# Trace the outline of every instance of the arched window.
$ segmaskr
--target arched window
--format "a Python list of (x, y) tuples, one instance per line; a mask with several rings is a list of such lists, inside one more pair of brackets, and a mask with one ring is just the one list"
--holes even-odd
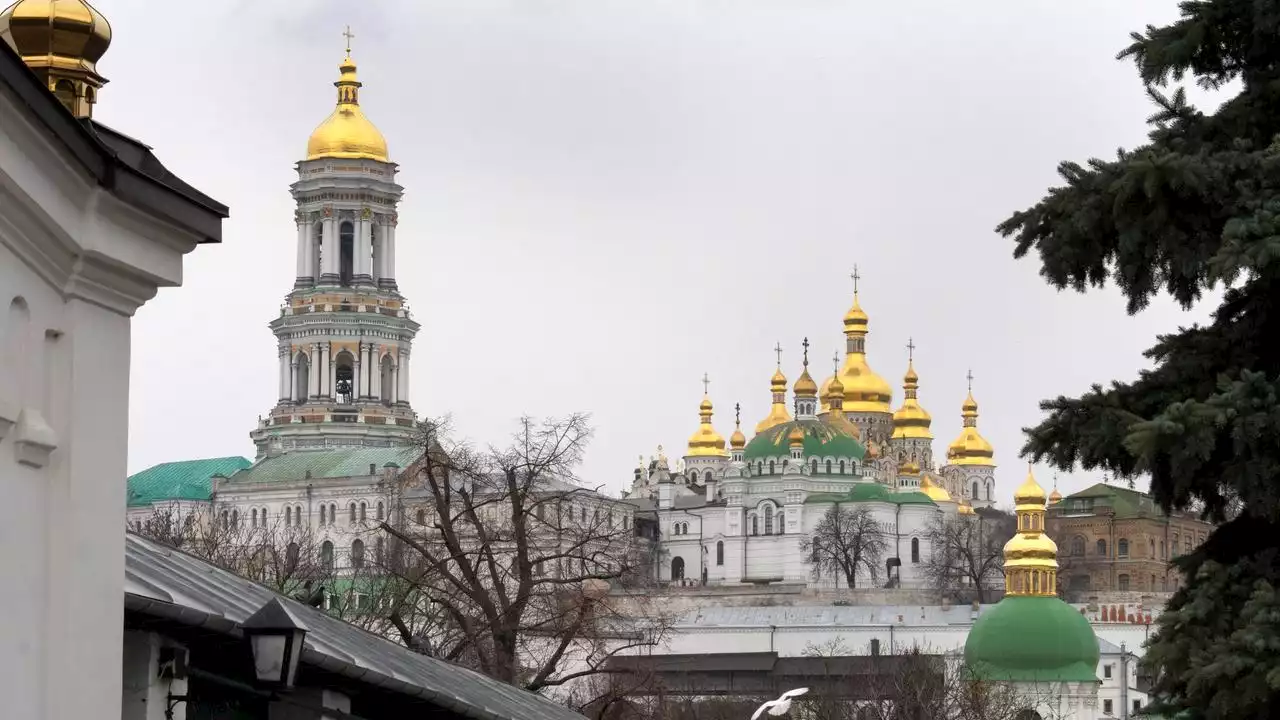
[(357, 520), (357, 508), (355, 503), (351, 502), (349, 505), (349, 524), (354, 525)]
[(349, 404), (355, 401), (355, 382), (354, 367), (355, 361), (350, 352), (343, 350), (337, 354), (334, 360), (334, 385), (333, 390), (335, 398), (339, 404)]
[(775, 474), (775, 461), (771, 460), (770, 462), (769, 460), (769, 474)]
[(918, 538), (911, 538), (911, 562), (915, 564), (920, 562), (920, 546)]
[(355, 539), (352, 543), (351, 548), (351, 561), (352, 567), (359, 569), (364, 567), (364, 545), (363, 541), (359, 539)]
[(391, 405), (394, 399), (393, 392), (395, 388), (394, 371), (394, 363), (389, 353), (383, 356), (380, 365), (380, 398), (384, 405)]
[(418, 509), (416, 513), (416, 522), (420, 525), (426, 525), (425, 509)]
[(319, 525), (323, 527), (326, 523), (326, 518), (327, 510), (326, 506), (322, 504), (320, 507), (319, 520)]
[(1071, 555), (1076, 556), (1084, 556), (1085, 552), (1086, 542), (1084, 536), (1074, 536), (1071, 541)]
[(286, 506), (284, 510), (284, 523), (286, 527), (291, 526), (292, 522), (292, 507)]
[(336, 503), (329, 503), (329, 521), (331, 525), (336, 524), (336, 516), (337, 508)]
[(55, 85), (54, 94), (63, 105), (69, 110), (74, 112), (76, 100), (76, 95), (74, 85), (68, 80), (64, 79), (58, 81)]
[(974, 499), (980, 499), (979, 489), (979, 485), (977, 481), (972, 482), (972, 493), (971, 497)]
[(384, 505), (381, 501), (376, 504), (376, 520), (381, 521), (384, 519)]
[(320, 561), (323, 568), (327, 571), (332, 571), (334, 558), (334, 547), (331, 541), (326, 540), (322, 544), (320, 550)]
[(238, 508), (232, 511), (231, 523), (233, 528), (239, 528), (239, 519)]
[(1025, 709), (1018, 712), (1014, 719), (1015, 720), (1043, 720), (1042, 716), (1036, 711), (1029, 709)]
[(375, 562), (380, 564), (384, 562), (384, 555), (385, 545), (383, 537), (380, 536), (375, 539)]
[(286, 552), (286, 567), (288, 572), (293, 572), (297, 567), (299, 560), (300, 548), (296, 542), (291, 542), (287, 545)]
[(1117, 542), (1117, 556), (1120, 558), (1127, 558), (1129, 555), (1129, 543), (1127, 539), (1123, 538)]
[(299, 506), (295, 506), (294, 513), (294, 526), (300, 526), (301, 524), (302, 508), (299, 504)]
[(622, 521), (622, 526), (623, 530), (629, 529), (629, 516), (623, 514)]
[(833, 465), (832, 460), (828, 459), (825, 464), (825, 470), (826, 474), (831, 474)]
[(1099, 539), (1096, 543), (1096, 554), (1100, 556), (1107, 556), (1107, 544), (1105, 539)]
[(723, 541), (717, 541), (716, 548), (716, 566), (723, 566), (724, 562), (724, 545)]
[(251, 527), (257, 528), (258, 524), (258, 511), (255, 507), (251, 512)]
[(682, 580), (684, 578), (685, 568), (685, 563), (683, 557), (674, 557), (671, 562), (671, 579), (674, 581)]
[(1154, 559), (1156, 555), (1155, 554), (1155, 540), (1149, 538), (1149, 553), (1148, 557)]
[(757, 475), (763, 475), (763, 461), (758, 461), (757, 464)]
[(354, 273), (355, 243), (353, 222), (345, 221), (339, 225), (339, 266), (340, 284), (350, 286)]
[(763, 510), (764, 520), (764, 535), (772, 535), (774, 530), (774, 517), (771, 511), (767, 508)]
[(359, 509), (359, 519), (361, 523), (365, 523), (367, 519), (367, 502), (361, 501)]
[(811, 474), (817, 474), (818, 470), (818, 460), (815, 458), (811, 460)]
[(993, 499), (993, 483), (988, 479), (986, 486), (986, 498), (989, 502)]
[(839, 472), (841, 475), (845, 474), (846, 469), (845, 466), (845, 460), (839, 460)]

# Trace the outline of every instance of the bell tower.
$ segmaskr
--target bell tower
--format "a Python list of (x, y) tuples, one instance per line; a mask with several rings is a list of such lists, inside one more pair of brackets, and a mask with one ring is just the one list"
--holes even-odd
[(397, 209), (402, 193), (383, 135), (361, 111), (355, 62), (350, 58), (350, 31), (346, 56), (340, 64), (335, 110), (311, 133), (305, 158), (297, 164), (298, 179), (290, 188), (296, 204), (297, 256), (293, 288), (270, 326), (278, 341), (279, 374), (277, 403), (251, 434), (260, 458), (271, 451), (311, 448), (387, 447), (408, 442), (415, 430), (416, 416), (410, 405), (410, 349), (419, 328), (396, 284)]

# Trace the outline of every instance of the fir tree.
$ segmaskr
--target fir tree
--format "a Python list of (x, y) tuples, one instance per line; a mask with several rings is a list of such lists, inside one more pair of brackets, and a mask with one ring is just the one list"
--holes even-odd
[[(1024, 454), (1066, 470), (1077, 464), (1131, 478), (1150, 476), (1152, 495), (1166, 509), (1196, 508), (1222, 524), (1197, 551), (1176, 561), (1187, 580), (1161, 617), (1146, 656), (1167, 712), (1184, 711), (1189, 718), (1263, 718), (1280, 709), (1280, 604), (1276, 591), (1280, 566), (1280, 0), (1208, 0), (1181, 3), (1181, 19), (1166, 27), (1147, 27), (1118, 57), (1134, 61), (1156, 107), (1147, 145), (1117, 152), (1114, 159), (1060, 164), (1064, 185), (1053, 189), (1034, 207), (1011, 216), (997, 230), (1016, 241), (1015, 257), (1038, 251), (1042, 276), (1054, 286), (1082, 291), (1114, 281), (1126, 295), (1129, 313), (1141, 311), (1155, 295), (1166, 293), (1188, 309), (1215, 285), (1226, 291), (1210, 322), (1160, 337), (1147, 353), (1156, 366), (1133, 380), (1095, 386), (1078, 398), (1061, 397), (1041, 403), (1049, 416), (1028, 432)], [(1240, 89), (1213, 114), (1188, 105), (1181, 83), (1191, 79), (1207, 89)]]

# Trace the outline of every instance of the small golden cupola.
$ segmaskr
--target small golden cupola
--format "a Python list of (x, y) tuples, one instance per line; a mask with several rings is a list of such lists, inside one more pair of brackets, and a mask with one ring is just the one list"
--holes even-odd
[(909, 354), (909, 365), (904, 377), (903, 387), (904, 391), (904, 403), (893, 415), (893, 428), (892, 438), (897, 439), (932, 439), (931, 427), (931, 417), (918, 402), (918, 375), (914, 369), (913, 358), (914, 344), (909, 340), (908, 344)]
[(969, 392), (962, 406), (962, 414), (963, 428), (956, 440), (948, 447), (947, 454), (948, 463), (954, 465), (969, 465), (990, 466), (994, 465), (994, 451), (992, 445), (979, 433), (977, 428), (978, 406), (972, 394), (972, 372), (968, 374)]
[(712, 426), (713, 405), (709, 395), (709, 378), (704, 374), (703, 382), (704, 386), (704, 397), (699, 406), (700, 424), (698, 430), (689, 438), (687, 456), (702, 457), (714, 456), (719, 457), (727, 456), (724, 439)]
[(339, 66), (340, 78), (334, 84), (338, 91), (336, 108), (313, 132), (308, 141), (306, 160), (314, 160), (324, 158), (351, 159), (368, 159), (383, 162), (389, 162), (387, 143), (383, 135), (363, 113), (359, 104), (359, 90), (362, 86), (357, 77), (357, 68), (350, 55), (350, 40), (352, 36), (349, 31), (345, 33), (348, 40), (346, 56)]
[[(934, 482), (928, 474), (923, 474), (921, 482), (920, 490), (936, 503), (943, 502), (953, 502), (953, 499), (947, 490)], [(970, 508), (971, 513), (973, 508)]]
[(859, 277), (856, 267), (852, 276), (854, 283), (853, 304), (843, 320), (846, 343), (846, 362), (840, 373), (840, 378), (845, 390), (844, 412), (891, 413), (891, 389), (889, 384), (869, 367), (866, 358), (866, 337), (868, 333), (868, 316), (860, 305), (858, 294)]
[(1055, 472), (1053, 488), (1048, 498), (1049, 505), (1054, 505), (1061, 501), (1063, 496), (1059, 491), (1057, 485), (1057, 476)]
[(730, 438), (730, 448), (735, 451), (739, 451), (744, 450), (747, 440), (741, 429), (740, 414), (741, 408), (740, 403), (735, 405), (735, 429)]
[(99, 90), (108, 81), (98, 73), (96, 65), (109, 47), (112, 35), (109, 22), (85, 0), (19, 0), (0, 13), (0, 39), (9, 44), (22, 58), (25, 64), (41, 78), (51, 92), (78, 118), (90, 118)]
[(777, 367), (770, 381), (771, 395), (771, 406), (768, 415), (756, 425), (755, 432), (758, 434), (783, 423), (788, 422), (792, 419), (786, 405), (787, 379), (781, 370), (781, 357), (782, 349), (780, 343), (774, 348), (777, 355)]
[(1015, 511), (1017, 518), (1017, 532), (1004, 546), (1006, 594), (1016, 596), (1057, 596), (1057, 545), (1045, 532), (1046, 493), (1036, 481), (1028, 463), (1028, 476), (1015, 492)]
[(826, 422), (841, 428), (845, 432), (855, 438), (860, 438), (861, 432), (858, 427), (849, 421), (843, 410), (844, 388), (838, 376), (839, 372), (839, 352), (832, 358), (836, 374), (829, 378), (822, 391), (823, 409), (823, 417)]
[(803, 367), (802, 372), (793, 386), (797, 419), (814, 418), (818, 413), (818, 386), (808, 371), (808, 356), (809, 342), (806, 336), (803, 342)]

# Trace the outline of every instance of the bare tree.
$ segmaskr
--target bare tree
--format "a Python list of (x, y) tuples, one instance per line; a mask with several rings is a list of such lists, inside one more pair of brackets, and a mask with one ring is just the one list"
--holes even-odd
[(843, 576), (849, 588), (856, 588), (858, 571), (863, 570), (876, 584), (882, 558), (888, 547), (886, 533), (869, 509), (861, 505), (837, 505), (828, 509), (812, 534), (801, 539), (801, 550), (809, 559), (815, 579), (826, 575)]
[(562, 687), (608, 671), (606, 661), (612, 656), (657, 644), (665, 631), (665, 620), (630, 597), (625, 609), (610, 597), (611, 591), (647, 581), (649, 544), (637, 537), (625, 505), (583, 487), (574, 474), (592, 433), (586, 414), (537, 422), (524, 418), (509, 445), (479, 450), (452, 438), (446, 421), (424, 421), (416, 442), (423, 451), (420, 461), (401, 474), (395, 517), (381, 526), (394, 539), (395, 557), (386, 569), (418, 593), (423, 614), (417, 624), (391, 613), (407, 645), (423, 652), (464, 664), (492, 677), (536, 692)]
[(927, 531), (931, 551), (923, 564), (922, 569), (929, 586), (964, 601), (976, 600), (982, 603), (991, 601), (1003, 580), (1003, 546), (1016, 531), (1016, 518), (1000, 511), (984, 509), (972, 515), (939, 516), (932, 521)]

